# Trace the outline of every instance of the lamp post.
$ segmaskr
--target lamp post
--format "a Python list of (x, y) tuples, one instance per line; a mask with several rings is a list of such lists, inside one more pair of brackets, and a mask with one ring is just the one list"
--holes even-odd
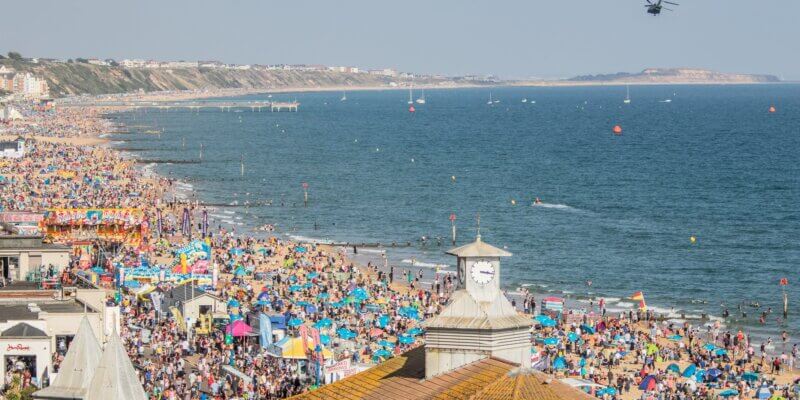
[(456, 224), (455, 226), (456, 217), (455, 213), (451, 213), (449, 220), (451, 221), (452, 239), (452, 244), (455, 245), (456, 243)]

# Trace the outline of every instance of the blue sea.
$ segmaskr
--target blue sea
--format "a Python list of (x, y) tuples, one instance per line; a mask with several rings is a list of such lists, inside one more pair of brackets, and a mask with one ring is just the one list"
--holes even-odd
[[(340, 101), (341, 93), (327, 92), (247, 96), (235, 100), (301, 101), (300, 112), (194, 110), (138, 110), (119, 114), (124, 123), (139, 127), (116, 137), (133, 156), (149, 160), (198, 160), (202, 143), (204, 156), (199, 164), (159, 163), (150, 166), (157, 172), (184, 181), (186, 194), (212, 204), (239, 204), (210, 211), (216, 223), (232, 225), (242, 233), (269, 222), (282, 234), (341, 242), (412, 243), (410, 248), (388, 248), (389, 262), (400, 267), (429, 268), (454, 261), (443, 252), (450, 246), (450, 214), (455, 213), (459, 245), (475, 239), (478, 215), (483, 240), (515, 254), (502, 262), (502, 283), (511, 293), (524, 286), (537, 295), (562, 294), (580, 302), (604, 296), (611, 308), (628, 309), (634, 302), (625, 298), (642, 290), (649, 306), (678, 318), (719, 317), (726, 306), (733, 316), (723, 322), (732, 329), (742, 326), (759, 338), (777, 337), (784, 328), (797, 337), (799, 330), (800, 275), (800, 85), (631, 86), (631, 104), (623, 104), (625, 87), (498, 88), (425, 90), (427, 105), (415, 104), (416, 112), (408, 112), (408, 91), (348, 91), (348, 101)], [(789, 278), (789, 320), (780, 320), (782, 305), (780, 278)], [(765, 325), (758, 323), (759, 310), (748, 305), (754, 301), (774, 310)], [(303, 207), (303, 182), (308, 183), (309, 204)], [(621, 125), (623, 135), (613, 135), (612, 126)], [(162, 135), (144, 134), (147, 129), (163, 130)], [(743, 303), (746, 319), (736, 310)], [(487, 104), (490, 93), (497, 103)], [(537, 196), (543, 204), (532, 206)]]

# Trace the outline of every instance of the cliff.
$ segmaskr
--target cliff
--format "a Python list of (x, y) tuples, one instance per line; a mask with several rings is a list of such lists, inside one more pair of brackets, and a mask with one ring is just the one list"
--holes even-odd
[(578, 76), (565, 80), (571, 82), (604, 83), (658, 84), (677, 83), (714, 83), (718, 84), (729, 83), (761, 83), (780, 82), (780, 79), (772, 75), (740, 74), (716, 72), (702, 69), (680, 68), (649, 68), (637, 73), (624, 73)]
[(146, 92), (206, 89), (263, 89), (333, 87), (363, 87), (386, 86), (397, 78), (361, 73), (349, 73), (326, 71), (206, 69), (202, 68), (149, 69), (145, 68), (126, 68), (118, 66), (103, 66), (77, 62), (67, 63), (42, 61), (35, 63), (2, 59), (0, 64), (12, 68), (18, 72), (30, 72), (47, 80), (52, 97), (60, 97), (76, 94), (108, 94), (130, 92), (141, 90)]

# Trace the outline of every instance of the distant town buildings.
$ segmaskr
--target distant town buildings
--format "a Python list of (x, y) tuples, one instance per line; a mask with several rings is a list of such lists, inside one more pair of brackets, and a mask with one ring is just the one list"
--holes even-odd
[(35, 98), (47, 97), (49, 94), (49, 88), (46, 80), (38, 77), (30, 73), (17, 73), (11, 68), (0, 66), (0, 90), (7, 92), (24, 95), (24, 97)]

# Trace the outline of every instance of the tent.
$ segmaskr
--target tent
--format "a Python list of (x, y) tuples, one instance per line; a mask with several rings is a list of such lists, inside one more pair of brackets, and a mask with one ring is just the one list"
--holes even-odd
[(230, 334), (231, 336), (238, 337), (246, 336), (253, 332), (253, 328), (248, 325), (242, 320), (237, 320), (227, 325), (225, 330), (226, 334)]
[(657, 386), (657, 382), (654, 375), (647, 375), (642, 381), (639, 386), (639, 389), (645, 391), (650, 391), (655, 390)]
[[(281, 357), (288, 359), (307, 359), (307, 351), (303, 349), (303, 340), (299, 337), (286, 337), (275, 344), (281, 349)], [(333, 353), (328, 349), (322, 347), (322, 354), (324, 359), (329, 359), (333, 357)], [(307, 349), (313, 351), (315, 349), (313, 340), (307, 340)]]
[(677, 364), (673, 363), (669, 365), (668, 365), (666, 369), (667, 372), (673, 372), (677, 374), (680, 374), (680, 368)]
[(687, 378), (692, 376), (695, 375), (697, 368), (695, 364), (691, 364), (685, 368), (682, 374), (683, 377), (687, 377)]

